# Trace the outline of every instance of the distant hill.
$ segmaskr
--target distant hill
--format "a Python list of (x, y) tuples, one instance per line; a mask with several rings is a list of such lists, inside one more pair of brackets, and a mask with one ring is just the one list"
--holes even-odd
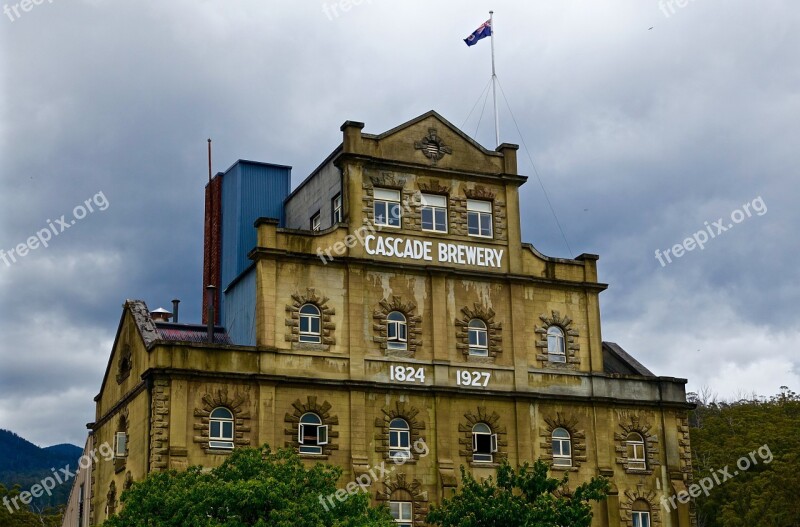
[[(74, 445), (64, 444), (41, 448), (9, 431), (0, 429), (0, 483), (10, 489), (16, 485), (20, 486), (22, 490), (29, 490), (31, 486), (39, 482), (44, 478), (52, 474), (51, 468), (59, 469), (69, 465), (71, 470), (75, 470), (83, 449)], [(33, 502), (40, 507), (58, 506), (66, 503), (71, 487), (71, 481), (54, 488), (52, 498), (46, 495)]]

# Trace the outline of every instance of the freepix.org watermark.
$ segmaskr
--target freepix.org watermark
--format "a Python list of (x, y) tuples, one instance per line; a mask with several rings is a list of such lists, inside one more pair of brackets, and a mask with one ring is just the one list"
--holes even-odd
[[(332, 252), (339, 256), (346, 254), (348, 248), (353, 248), (360, 244), (364, 246), (367, 240), (370, 236), (374, 237), (375, 234), (382, 229), (381, 225), (376, 226), (373, 222), (369, 221), (354, 231), (354, 233), (346, 236), (343, 241), (338, 241), (331, 246), (324, 250), (318, 246), (316, 253), (323, 263), (326, 264), (334, 259)], [(402, 209), (400, 216), (406, 215), (411, 213), (415, 207), (419, 207), (422, 202), (422, 194), (417, 190), (410, 198), (406, 198), (401, 201)]]
[[(369, 469), (369, 470), (347, 484), (344, 489), (339, 489), (334, 493), (326, 497), (321, 495), (318, 498), (320, 503), (327, 512), (337, 507), (337, 503), (343, 503), (351, 496), (361, 492), (369, 492), (369, 488), (373, 482), (380, 482), (393, 473), (398, 467), (403, 465), (412, 458), (409, 451), (409, 456), (397, 456), (392, 459), (390, 468), (386, 468), (386, 462), (382, 462), (378, 465)], [(426, 457), (431, 451), (423, 439), (418, 439), (413, 445), (413, 450), (422, 458)], [(338, 502), (333, 502), (335, 498)]]
[(83, 470), (87, 470), (91, 468), (93, 464), (99, 461), (98, 452), (104, 461), (111, 462), (114, 458), (114, 451), (110, 444), (104, 443), (97, 448), (93, 449), (78, 460), (77, 470), (71, 470), (71, 465), (67, 465), (60, 469), (51, 468), (52, 476), (48, 476), (42, 479), (39, 483), (35, 484), (27, 491), (20, 492), (20, 494), (12, 498), (5, 496), (3, 498), (3, 504), (12, 514), (21, 509), (19, 501), (26, 506), (30, 504), (34, 498), (39, 498), (46, 494), (52, 497), (52, 492), (58, 485), (62, 485), (69, 482), (74, 478)]
[(71, 220), (65, 214), (53, 221), (47, 220), (47, 227), (40, 230), (33, 236), (29, 237), (26, 241), (9, 250), (0, 249), (0, 260), (8, 267), (38, 248), (42, 247), (47, 248), (51, 240), (73, 226), (79, 221), (96, 211), (106, 211), (110, 204), (103, 192), (101, 190), (91, 198), (87, 199), (82, 203), (73, 208)]
[(669, 18), (676, 13), (677, 9), (686, 7), (696, 0), (659, 0), (659, 8), (666, 18)]
[(724, 217), (712, 222), (705, 221), (705, 228), (684, 239), (683, 242), (663, 251), (655, 249), (655, 257), (662, 267), (673, 262), (673, 258), (679, 258), (697, 248), (704, 250), (706, 245), (709, 241), (726, 232), (747, 219), (752, 217), (754, 213), (758, 216), (762, 216), (767, 213), (767, 206), (760, 195), (750, 202), (743, 204), (741, 208), (733, 211), (730, 215), (730, 221), (726, 223)]
[(373, 0), (338, 0), (330, 3), (326, 2), (321, 6), (324, 13), (331, 21), (339, 17), (343, 13), (349, 12), (353, 7), (361, 5), (365, 3), (371, 4)]
[(739, 470), (734, 470), (731, 474), (731, 468), (727, 466), (720, 470), (712, 469), (710, 476), (701, 479), (698, 483), (690, 485), (687, 490), (683, 490), (669, 498), (665, 497), (661, 497), (661, 505), (667, 510), (676, 510), (677, 506), (676, 501), (682, 504), (688, 503), (692, 498), (696, 498), (703, 494), (708, 497), (710, 492), (714, 487), (722, 484), (743, 472), (759, 464), (759, 459), (766, 465), (770, 464), (774, 458), (769, 446), (765, 444), (759, 448), (742, 457), (737, 461), (736, 466)]
[(42, 4), (46, 1), (52, 5), (53, 0), (22, 0), (13, 5), (5, 4), (2, 11), (7, 15), (9, 19), (13, 22), (20, 18), (23, 14), (31, 11), (34, 7)]

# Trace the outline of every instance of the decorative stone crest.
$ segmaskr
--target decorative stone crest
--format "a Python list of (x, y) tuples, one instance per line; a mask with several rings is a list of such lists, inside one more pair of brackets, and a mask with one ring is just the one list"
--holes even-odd
[(404, 463), (412, 464), (419, 460), (421, 454), (412, 446), (421, 439), (421, 432), (425, 430), (425, 424), (417, 417), (420, 413), (419, 409), (405, 402), (397, 401), (394, 408), (382, 408), (383, 417), (377, 417), (375, 420), (375, 427), (379, 429), (375, 436), (376, 444), (376, 451), (383, 453), (386, 461), (394, 461), (389, 457), (390, 447), (390, 424), (393, 419), (400, 418), (405, 420), (409, 424), (410, 442), (412, 447), (410, 451), (412, 458), (404, 461)]
[[(572, 327), (574, 321), (566, 315), (562, 317), (558, 311), (552, 310), (550, 318), (544, 314), (538, 316), (543, 325), (535, 327), (535, 333), (540, 337), (535, 343), (537, 350), (536, 360), (540, 362), (541, 367), (546, 368), (556, 368), (576, 370), (580, 367), (580, 357), (577, 355), (580, 350), (580, 346), (576, 341), (579, 336), (579, 332)], [(564, 331), (565, 345), (566, 363), (557, 363), (549, 361), (548, 354), (548, 350), (547, 329), (551, 326), (555, 326), (559, 327)]]
[(382, 502), (386, 503), (390, 501), (404, 501), (413, 503), (413, 525), (425, 525), (425, 520), (427, 516), (429, 508), (429, 501), (427, 491), (424, 491), (421, 483), (415, 479), (409, 481), (405, 473), (399, 473), (394, 476), (388, 478), (383, 483), (383, 490), (376, 493), (376, 500)]
[(495, 412), (488, 413), (485, 407), (479, 406), (477, 414), (467, 411), (464, 415), (464, 420), (459, 425), (459, 432), (461, 436), (459, 439), (459, 455), (465, 457), (471, 464), (473, 453), (473, 427), (479, 423), (484, 423), (489, 426), (493, 434), (497, 434), (498, 442), (498, 452), (494, 453), (494, 461), (496, 462), (503, 459), (507, 459), (508, 455), (503, 448), (508, 446), (507, 435), (507, 429), (500, 426), (500, 415)]
[(442, 185), (439, 180), (432, 180), (430, 181), (419, 181), (418, 186), (421, 192), (428, 193), (444, 195), (450, 193), (450, 189), (448, 186)]
[(452, 154), (452, 149), (444, 144), (442, 139), (438, 135), (436, 128), (430, 128), (426, 137), (414, 143), (414, 148), (421, 151), (431, 162), (433, 166), (447, 154)]
[(406, 179), (397, 175), (392, 172), (382, 172), (378, 175), (372, 175), (369, 179), (374, 187), (388, 188), (402, 190), (406, 183)]
[(195, 419), (194, 426), (195, 435), (193, 441), (207, 450), (211, 450), (209, 444), (209, 431), (210, 415), (213, 410), (221, 407), (230, 410), (234, 418), (234, 445), (242, 447), (251, 445), (251, 441), (249, 437), (251, 430), (249, 423), (251, 416), (249, 410), (249, 397), (236, 392), (232, 397), (225, 388), (211, 393), (207, 393), (202, 397), (200, 406), (194, 409), (194, 415)]
[[(495, 311), (476, 303), (471, 310), (468, 306), (461, 309), (463, 317), (455, 319), (456, 333), (456, 347), (464, 356), (466, 360), (473, 362), (493, 362), (497, 355), (502, 352), (502, 324), (495, 322)], [(477, 357), (469, 355), (469, 322), (473, 319), (478, 319), (483, 321), (487, 325), (488, 347), (488, 357)]]
[[(659, 441), (657, 435), (650, 433), (653, 427), (649, 423), (646, 418), (639, 414), (635, 413), (629, 417), (627, 422), (623, 422), (619, 425), (623, 432), (614, 434), (616, 444), (615, 448), (617, 455), (616, 462), (621, 465), (627, 473), (653, 475), (655, 467), (660, 466), (658, 445)], [(644, 441), (646, 466), (645, 469), (630, 468), (628, 462), (628, 455), (627, 440), (630, 433), (636, 433), (640, 435)]]
[(299, 398), (292, 404), (294, 412), (285, 414), (284, 421), (288, 427), (283, 431), (286, 438), (285, 446), (290, 448), (299, 449), (300, 445), (298, 439), (299, 424), (302, 416), (307, 413), (313, 413), (320, 417), (322, 424), (329, 426), (328, 435), (328, 444), (322, 446), (322, 456), (312, 456), (315, 458), (319, 458), (323, 459), (332, 454), (333, 450), (339, 450), (339, 444), (335, 441), (339, 436), (339, 432), (332, 427), (339, 425), (338, 415), (331, 415), (330, 411), (332, 406), (329, 402), (324, 401), (320, 404), (316, 396), (309, 396), (304, 404)]
[[(327, 350), (330, 346), (336, 343), (334, 334), (335, 328), (335, 324), (332, 319), (335, 314), (335, 309), (327, 306), (329, 298), (318, 294), (316, 290), (312, 288), (308, 288), (305, 294), (296, 293), (291, 296), (292, 300), (292, 304), (287, 304), (285, 308), (289, 318), (285, 319), (286, 330), (285, 341), (293, 343), (293, 347), (304, 348), (317, 348), (321, 345)], [(321, 318), (321, 344), (300, 343), (300, 308), (306, 304), (311, 304), (316, 306), (320, 310)]]
[(463, 191), (468, 199), (491, 201), (494, 201), (496, 197), (496, 193), (491, 190), (479, 185), (473, 188), (467, 188)]
[[(374, 321), (373, 328), (375, 335), (372, 340), (378, 344), (387, 356), (404, 357), (410, 357), (414, 355), (418, 347), (422, 345), (421, 337), (422, 333), (420, 326), (423, 318), (416, 314), (417, 306), (413, 301), (404, 304), (398, 295), (389, 299), (384, 299), (379, 302), (379, 308), (374, 311), (373, 316)], [(406, 317), (407, 331), (407, 350), (402, 350), (389, 349), (387, 345), (387, 316), (394, 311), (402, 313)]]
[[(540, 432), (542, 440), (540, 444), (542, 451), (541, 459), (550, 463), (551, 467), (558, 470), (578, 470), (582, 463), (587, 461), (585, 431), (579, 428), (579, 420), (574, 417), (568, 417), (561, 412), (557, 412), (555, 417), (550, 416), (544, 418), (546, 425)], [(570, 435), (572, 458), (572, 466), (568, 467), (553, 465), (553, 440), (552, 433), (558, 428), (562, 428), (567, 431)]]

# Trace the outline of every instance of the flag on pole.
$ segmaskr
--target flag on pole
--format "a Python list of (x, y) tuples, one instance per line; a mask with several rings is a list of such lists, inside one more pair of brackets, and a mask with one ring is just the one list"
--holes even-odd
[(463, 41), (469, 46), (475, 45), (478, 41), (484, 38), (492, 35), (492, 31), (491, 20), (488, 20), (483, 24)]

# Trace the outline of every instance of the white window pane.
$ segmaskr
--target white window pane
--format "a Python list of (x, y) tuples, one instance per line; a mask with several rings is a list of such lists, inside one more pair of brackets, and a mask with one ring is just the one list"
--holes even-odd
[(491, 236), (492, 232), (491, 221), (491, 215), (485, 214), (481, 214), (480, 220), (481, 222), (481, 235), (486, 236)]
[(485, 201), (467, 200), (467, 210), (470, 211), (490, 213), (492, 212), (492, 206), (491, 202)]
[(395, 201), (400, 201), (400, 191), (387, 189), (375, 188), (374, 191), (374, 199), (378, 200)]
[(432, 206), (446, 208), (447, 206), (447, 199), (445, 196), (437, 195), (421, 194), (421, 204), (424, 206)]
[(388, 224), (392, 226), (400, 226), (401, 208), (399, 204), (389, 204), (389, 211)]
[(423, 208), (421, 212), (421, 223), (422, 229), (429, 230), (433, 230), (434, 226), (434, 218), (433, 209), (429, 208)]
[(447, 217), (445, 209), (435, 209), (435, 222), (434, 229), (441, 232), (446, 232), (447, 228)]

